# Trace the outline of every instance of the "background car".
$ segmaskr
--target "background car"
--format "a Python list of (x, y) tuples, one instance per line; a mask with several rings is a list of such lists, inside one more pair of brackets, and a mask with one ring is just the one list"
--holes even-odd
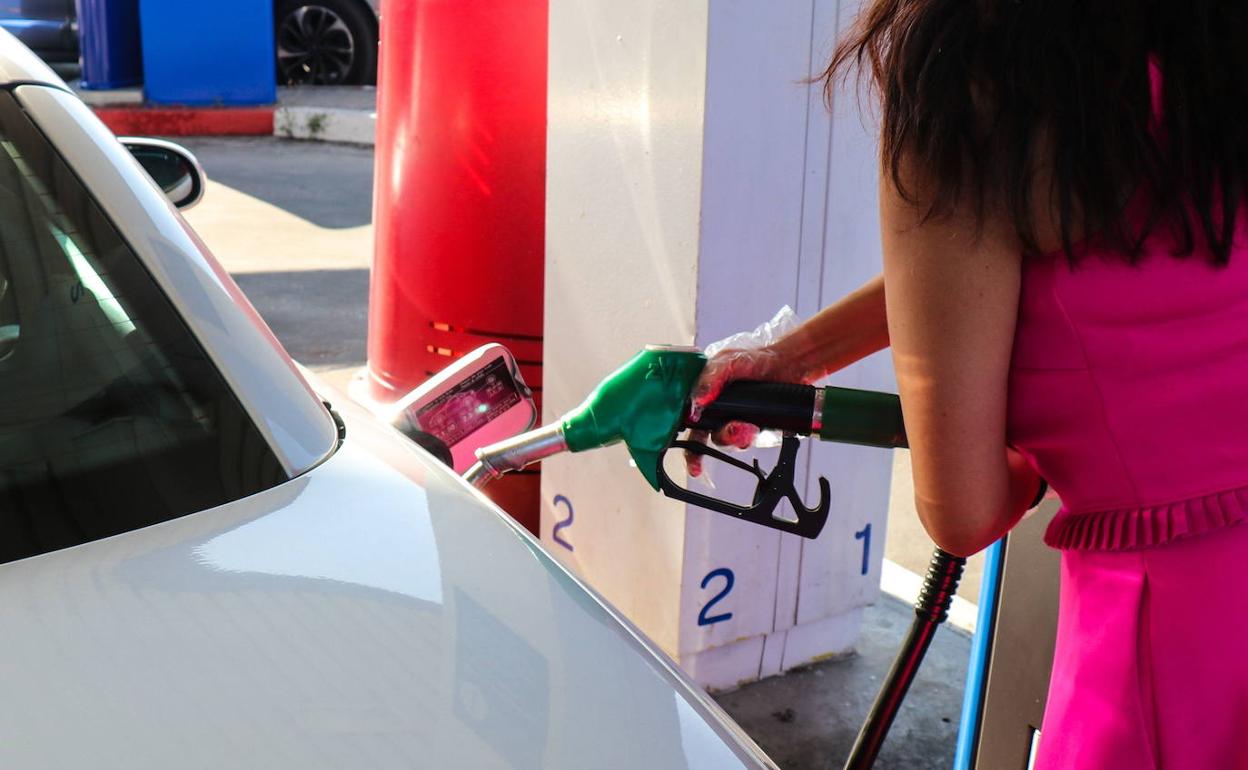
[(286, 85), (309, 84), (374, 84), (376, 79), (379, 32), (379, 0), (278, 0), (275, 4), (275, 27), (278, 83)]
[(76, 12), (74, 0), (0, 0), (0, 26), (10, 32), (40, 56), (46, 63), (77, 63), (79, 56), (79, 44), (76, 25)]
[[(380, 0), (274, 0), (274, 19), (277, 81), (283, 85), (314, 84), (347, 85), (376, 83)], [(0, 0), (0, 26), (14, 35), (47, 62), (57, 64), (78, 62), (79, 55), (75, 0)]]

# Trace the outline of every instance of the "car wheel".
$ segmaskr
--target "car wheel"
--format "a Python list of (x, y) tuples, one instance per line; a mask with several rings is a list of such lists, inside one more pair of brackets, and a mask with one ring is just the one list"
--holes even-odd
[(339, 85), (376, 83), (378, 35), (377, 21), (370, 7), (362, 0), (279, 0), (275, 5), (275, 24), (278, 83), (286, 85), (315, 84)]

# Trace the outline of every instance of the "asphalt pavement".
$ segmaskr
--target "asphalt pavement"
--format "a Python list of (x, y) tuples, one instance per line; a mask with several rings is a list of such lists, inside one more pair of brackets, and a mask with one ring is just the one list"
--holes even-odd
[[(339, 388), (365, 363), (369, 266), (372, 252), (371, 201), (373, 152), (371, 148), (261, 137), (257, 138), (178, 138), (198, 156), (210, 180), (203, 200), (186, 218), (235, 279), (293, 357)], [(819, 664), (716, 696), (720, 703), (785, 770), (839, 768), (914, 614), (907, 606), (887, 596), (867, 610), (857, 654)], [(876, 767), (915, 770), (951, 767), (970, 637), (956, 629), (941, 629)], [(907, 467), (902, 456), (901, 491), (895, 491), (886, 554), (916, 571), (924, 569), (931, 546), (915, 522), (904, 482)]]
[(366, 362), (368, 278), (372, 249), (372, 148), (295, 141), (272, 138), (179, 137), (178, 141), (197, 155), (209, 180), (203, 201), (185, 216), (237, 282), (293, 357), (339, 388)]

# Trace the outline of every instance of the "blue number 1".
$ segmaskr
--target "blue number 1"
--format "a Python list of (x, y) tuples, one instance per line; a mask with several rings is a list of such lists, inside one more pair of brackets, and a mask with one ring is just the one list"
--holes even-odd
[(697, 623), (700, 627), (731, 619), (734, 615), (730, 612), (707, 617), (707, 612), (730, 592), (736, 580), (733, 573), (729, 568), (718, 568), (708, 573), (701, 582), (701, 586), (704, 590), (710, 581), (717, 576), (725, 578), (724, 588), (710, 600), (699, 613)]
[(861, 575), (867, 575), (869, 566), (869, 558), (871, 531), (871, 524), (868, 523), (863, 530), (859, 531), (854, 534), (854, 538), (863, 540), (863, 545), (861, 567)]

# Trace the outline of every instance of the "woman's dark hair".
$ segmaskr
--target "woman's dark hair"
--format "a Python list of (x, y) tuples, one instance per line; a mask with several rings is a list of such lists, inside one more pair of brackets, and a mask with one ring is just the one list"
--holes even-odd
[[(881, 102), (881, 166), (904, 196), (934, 217), (969, 202), (982, 218), (986, 201), (1005, 207), (1027, 251), (1037, 252), (1036, 203), (1053, 206), (1066, 256), (1077, 259), (1077, 240), (1086, 236), (1136, 262), (1145, 238), (1160, 227), (1174, 230), (1177, 255), (1208, 249), (1215, 264), (1227, 263), (1238, 211), (1248, 188), (1248, 1), (1234, 0), (867, 0), (854, 28), (839, 45), (822, 77), (829, 101), (837, 82), (855, 67), (869, 78)], [(1049, 202), (1034, 200), (1037, 164), (1048, 165), (1052, 180)], [(927, 180), (922, 197), (904, 183), (903, 161)], [(1161, 99), (1154, 110), (1149, 62), (1159, 71)], [(1129, 200), (1133, 216), (1123, 216)]]

